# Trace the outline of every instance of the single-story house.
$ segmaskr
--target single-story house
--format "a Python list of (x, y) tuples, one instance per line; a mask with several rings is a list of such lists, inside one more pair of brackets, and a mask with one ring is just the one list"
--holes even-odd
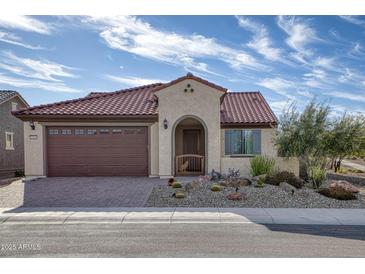
[(12, 112), (22, 108), (30, 107), (18, 92), (11, 90), (0, 90), (0, 178), (7, 178), (14, 177), (15, 173), (19, 171), (19, 176), (24, 170), (24, 136), (23, 132), (24, 128), (22, 121), (12, 115)]
[(241, 174), (249, 174), (249, 161), (253, 155), (264, 154), (275, 158), (278, 167), (291, 170), (298, 174), (298, 162), (292, 159), (287, 160), (278, 157), (274, 142), (277, 119), (260, 92), (229, 92), (224, 88), (188, 73), (187, 75), (165, 84), (158, 83), (111, 92), (93, 92), (83, 98), (27, 108), (14, 112), (14, 115), (24, 121), (25, 141), (25, 174), (31, 176), (156, 176), (163, 178), (174, 176), (206, 174), (212, 170), (226, 172), (230, 168), (240, 169)]

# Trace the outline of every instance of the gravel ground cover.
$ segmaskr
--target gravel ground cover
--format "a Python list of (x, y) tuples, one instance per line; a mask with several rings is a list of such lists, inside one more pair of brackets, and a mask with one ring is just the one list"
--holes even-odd
[(209, 189), (214, 182), (210, 182), (202, 185), (201, 187), (185, 192), (186, 196), (182, 199), (178, 199), (172, 196), (175, 192), (184, 190), (184, 188), (180, 189), (176, 189), (163, 185), (155, 186), (152, 191), (147, 201), (145, 206), (150, 207), (251, 207), (274, 208), (361, 208), (365, 208), (365, 193), (357, 195), (358, 199), (344, 201), (328, 198), (320, 194), (316, 193), (313, 189), (305, 187), (301, 189), (297, 189), (294, 194), (284, 191), (280, 186), (267, 185), (263, 188), (257, 188), (253, 186), (244, 186), (239, 189), (240, 192), (245, 194), (245, 198), (240, 201), (231, 201), (225, 197), (236, 190), (231, 187), (225, 187), (219, 192), (214, 192)]

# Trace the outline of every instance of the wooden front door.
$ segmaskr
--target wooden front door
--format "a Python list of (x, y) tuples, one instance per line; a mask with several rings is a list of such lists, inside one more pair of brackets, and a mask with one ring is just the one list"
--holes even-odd
[(200, 139), (199, 141), (200, 134), (200, 130), (198, 129), (184, 129), (183, 132), (183, 154), (195, 154), (195, 155), (199, 154), (199, 147)]

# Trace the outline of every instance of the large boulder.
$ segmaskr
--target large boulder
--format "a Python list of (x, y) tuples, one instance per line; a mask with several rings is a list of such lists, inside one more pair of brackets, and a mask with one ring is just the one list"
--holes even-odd
[(346, 181), (340, 181), (332, 180), (329, 184), (321, 188), (318, 192), (323, 195), (332, 198), (340, 200), (350, 200), (357, 199), (356, 195), (355, 194), (359, 192), (359, 189), (350, 183)]
[(330, 183), (330, 187), (334, 188), (338, 188), (343, 189), (349, 192), (354, 193), (359, 193), (359, 189), (355, 186), (347, 181), (343, 180), (331, 180)]

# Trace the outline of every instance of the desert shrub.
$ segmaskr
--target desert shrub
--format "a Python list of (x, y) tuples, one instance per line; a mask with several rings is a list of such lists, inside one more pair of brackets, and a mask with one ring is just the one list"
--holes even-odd
[(228, 172), (227, 174), (223, 174), (222, 177), (225, 179), (233, 179), (238, 178), (240, 177), (240, 173), (239, 169), (230, 168), (229, 167)]
[(180, 182), (174, 181), (176, 182), (172, 183), (172, 187), (175, 188), (182, 188), (182, 184)]
[(304, 184), (303, 185), (303, 181), (296, 177), (294, 173), (287, 171), (278, 171), (274, 173), (266, 176), (265, 179), (265, 183), (278, 186), (280, 183), (285, 182), (297, 188), (302, 188)]
[(211, 186), (211, 190), (215, 192), (220, 191), (221, 191), (221, 187), (222, 188), (220, 185), (216, 184), (215, 184)]
[(16, 172), (15, 170), (14, 176), (17, 177), (24, 177), (25, 175), (23, 170), (17, 170)]
[(318, 166), (313, 166), (309, 168), (309, 175), (311, 180), (312, 180), (314, 189), (315, 188), (319, 188), (325, 181), (326, 179), (326, 171), (320, 167)]
[(250, 160), (250, 171), (252, 176), (256, 176), (264, 174), (270, 174), (274, 170), (275, 160), (266, 156), (260, 155), (261, 156), (256, 156)]
[(185, 198), (185, 193), (183, 192), (176, 192), (175, 196), (178, 200), (179, 199)]
[(213, 169), (209, 174), (211, 181), (218, 181), (222, 179), (223, 177), (223, 175), (222, 174), (218, 172)]
[(256, 184), (255, 183), (255, 187), (259, 188), (263, 188), (265, 185), (265, 177), (259, 177), (259, 178)]

